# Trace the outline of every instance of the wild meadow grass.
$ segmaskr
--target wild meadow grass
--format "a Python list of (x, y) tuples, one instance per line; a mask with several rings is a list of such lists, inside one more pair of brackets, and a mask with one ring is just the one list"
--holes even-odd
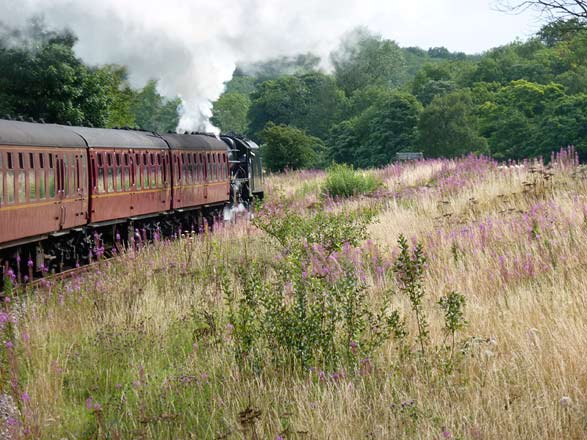
[(0, 314), (2, 336), (0, 413), (6, 438), (49, 439), (392, 439), (486, 439), (585, 438), (587, 434), (587, 275), (587, 170), (577, 163), (573, 153), (564, 150), (546, 167), (537, 161), (503, 166), (481, 157), (394, 164), (371, 173), (384, 184), (375, 194), (342, 200), (326, 198), (321, 189), (327, 176), (321, 171), (304, 171), (271, 176), (268, 180), (268, 201), (249, 219), (218, 226), (213, 234), (186, 235), (174, 242), (161, 241), (123, 252), (119, 259), (104, 261), (79, 277), (31, 291), (17, 287)]

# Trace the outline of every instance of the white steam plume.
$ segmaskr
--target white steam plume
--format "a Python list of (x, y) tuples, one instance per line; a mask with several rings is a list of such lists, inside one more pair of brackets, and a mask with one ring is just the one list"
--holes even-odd
[(33, 16), (42, 16), (49, 28), (70, 28), (79, 39), (75, 49), (77, 54), (89, 64), (117, 63), (128, 66), (132, 85), (140, 86), (150, 79), (158, 79), (160, 93), (168, 97), (180, 96), (183, 102), (178, 130), (216, 130), (209, 122), (212, 104), (222, 93), (225, 81), (230, 79), (237, 61), (253, 62), (272, 57), (312, 51), (325, 59), (328, 52), (334, 48), (342, 34), (355, 26), (370, 22), (373, 14), (394, 14), (389, 1), (367, 0), (329, 0), (325, 1), (307, 0), (165, 0), (0, 0), (0, 17), (10, 17), (9, 25), (14, 27), (24, 23)]

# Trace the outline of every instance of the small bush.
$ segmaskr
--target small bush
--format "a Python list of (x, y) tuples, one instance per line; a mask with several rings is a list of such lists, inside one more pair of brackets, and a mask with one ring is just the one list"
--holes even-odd
[(331, 197), (346, 198), (358, 195), (372, 192), (383, 184), (383, 183), (372, 174), (364, 173), (354, 170), (352, 166), (344, 164), (337, 164), (328, 169), (328, 174), (323, 188), (323, 192)]

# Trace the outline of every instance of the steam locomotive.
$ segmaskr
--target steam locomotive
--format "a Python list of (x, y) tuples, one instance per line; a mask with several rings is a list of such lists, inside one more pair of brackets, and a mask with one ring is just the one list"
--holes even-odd
[(0, 267), (1, 275), (23, 278), (39, 270), (59, 271), (89, 262), (102, 250), (104, 243), (128, 242), (135, 239), (148, 240), (158, 235), (173, 235), (182, 231), (199, 230), (237, 207), (246, 207), (256, 197), (263, 198), (263, 183), (262, 168), (258, 145), (246, 138), (235, 135), (216, 136), (204, 133), (166, 134), (130, 129), (107, 129), (38, 123), (6, 119), (0, 121)]

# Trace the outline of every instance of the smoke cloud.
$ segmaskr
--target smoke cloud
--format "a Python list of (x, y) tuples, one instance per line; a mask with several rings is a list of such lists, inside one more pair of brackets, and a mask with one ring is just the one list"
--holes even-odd
[(117, 63), (129, 66), (131, 84), (141, 87), (148, 79), (157, 79), (160, 93), (171, 98), (179, 95), (183, 101), (179, 130), (213, 129), (208, 120), (211, 113), (211, 104), (223, 92), (223, 83), (229, 80), (237, 63), (253, 63), (269, 58), (312, 52), (322, 57), (323, 62), (327, 62), (329, 52), (336, 47), (342, 34), (357, 26), (363, 25), (394, 39), (424, 46), (448, 45), (452, 50), (476, 51), (510, 40), (527, 24), (519, 17), (508, 17), (501, 14), (490, 14), (490, 1), (451, 0), (398, 2), (386, 0), (91, 0), (0, 0), (0, 19), (13, 28), (23, 24), (33, 16), (42, 16), (46, 24), (56, 30), (70, 28), (79, 39), (75, 48), (78, 55), (89, 64)]
[(51, 29), (71, 29), (79, 39), (75, 47), (76, 53), (88, 64), (118, 63), (128, 66), (132, 85), (139, 87), (150, 79), (157, 79), (160, 93), (168, 97), (180, 96), (182, 100), (181, 117), (178, 130), (216, 130), (209, 122), (212, 104), (223, 92), (224, 82), (230, 79), (237, 62), (251, 63), (271, 57), (284, 56), (311, 51), (324, 57), (337, 43), (341, 34), (364, 21), (369, 1), (360, 3), (354, 0), (321, 1), (309, 0), (276, 0), (269, 2), (262, 0), (218, 0), (212, 1), (190, 0), (3, 0), (0, 4), (0, 17), (10, 17), (10, 27), (18, 26), (35, 16), (41, 16)]

